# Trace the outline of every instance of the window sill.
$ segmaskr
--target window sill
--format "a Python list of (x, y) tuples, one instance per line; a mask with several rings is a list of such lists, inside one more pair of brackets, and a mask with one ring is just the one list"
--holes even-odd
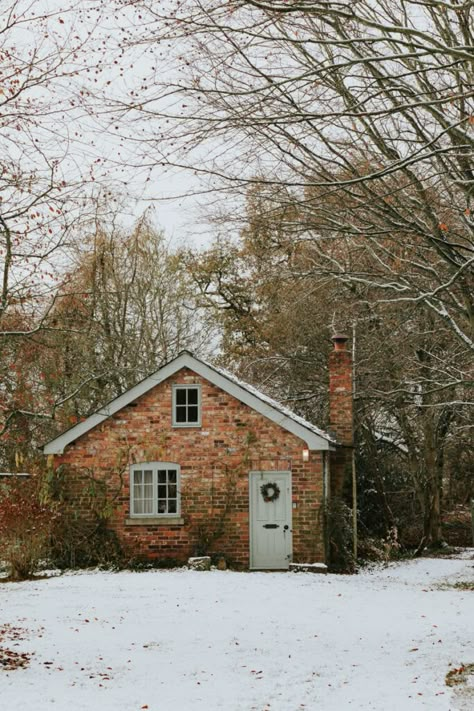
[(129, 518), (125, 519), (125, 526), (138, 526), (148, 525), (152, 526), (161, 525), (184, 525), (184, 519), (179, 516), (165, 516), (161, 517), (137, 517)]
[(190, 428), (199, 429), (202, 427), (201, 423), (172, 423), (172, 427), (177, 429), (181, 429)]

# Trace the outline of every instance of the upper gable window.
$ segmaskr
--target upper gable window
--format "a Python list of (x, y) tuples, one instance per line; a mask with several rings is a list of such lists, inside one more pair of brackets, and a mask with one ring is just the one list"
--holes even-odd
[(201, 426), (201, 389), (199, 385), (173, 385), (173, 426), (178, 427), (197, 427)]

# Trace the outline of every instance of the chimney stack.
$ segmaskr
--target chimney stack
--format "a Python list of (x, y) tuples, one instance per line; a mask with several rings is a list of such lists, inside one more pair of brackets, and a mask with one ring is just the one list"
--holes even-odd
[(337, 451), (331, 454), (331, 495), (341, 496), (352, 480), (353, 420), (353, 389), (352, 358), (351, 354), (347, 349), (348, 336), (342, 334), (331, 337), (335, 347), (329, 355), (329, 398), (330, 430), (336, 435), (338, 446)]

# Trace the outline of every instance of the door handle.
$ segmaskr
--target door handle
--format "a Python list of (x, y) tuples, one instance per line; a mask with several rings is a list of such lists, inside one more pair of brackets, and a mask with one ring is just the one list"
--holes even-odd
[(289, 529), (289, 526), (287, 525), (285, 525), (284, 528), (285, 531)]
[(263, 527), (267, 529), (275, 529), (279, 527), (279, 524), (274, 524), (270, 523), (268, 524), (264, 524)]

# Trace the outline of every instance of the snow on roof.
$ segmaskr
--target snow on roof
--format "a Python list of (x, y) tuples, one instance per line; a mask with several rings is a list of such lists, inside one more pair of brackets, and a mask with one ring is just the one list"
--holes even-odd
[(253, 386), (243, 381), (226, 369), (218, 367), (202, 360), (208, 367), (214, 370), (233, 382), (240, 387), (244, 389), (272, 407), (278, 410), (287, 417), (300, 424), (304, 427), (312, 431), (319, 436), (328, 440), (328, 441), (336, 443), (336, 438), (329, 433), (319, 428), (295, 413), (290, 409), (279, 402), (263, 393)]

